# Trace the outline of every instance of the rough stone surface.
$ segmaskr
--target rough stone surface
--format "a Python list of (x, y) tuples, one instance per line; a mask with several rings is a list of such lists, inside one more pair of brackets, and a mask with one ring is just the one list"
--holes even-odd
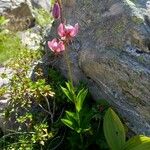
[(27, 3), (30, 7), (31, 5), (30, 1), (26, 0), (1, 0), (0, 3), (0, 14), (3, 14), (5, 11), (14, 9), (20, 6), (22, 2), (23, 3)]
[(35, 26), (37, 27), (33, 27), (31, 30), (23, 31), (25, 32), (20, 32), (18, 33), (21, 40), (23, 44), (24, 45), (28, 47), (28, 48), (32, 50), (36, 50), (40, 48), (41, 44), (42, 38), (40, 34), (41, 34), (41, 28), (39, 26)]
[(7, 27), (9, 30), (16, 31), (24, 30), (34, 26), (35, 24), (35, 20), (32, 10), (32, 6), (30, 1), (28, 0), (3, 0), (1, 1), (0, 2), (0, 14), (5, 16), (5, 17), (10, 20), (9, 21), (7, 25)]
[[(78, 22), (80, 26), (80, 32), (78, 36), (70, 46), (69, 54), (72, 62), (74, 81), (84, 80), (88, 83), (90, 91), (95, 99), (99, 99), (103, 98), (108, 100), (118, 111), (126, 121), (129, 127), (136, 133), (150, 135), (150, 14), (145, 0), (137, 0), (135, 4), (130, 0), (89, 0), (74, 0), (76, 1), (69, 0), (70, 3), (64, 2), (64, 6), (65, 10), (64, 15), (67, 19), (68, 23), (72, 24), (72, 25)], [(47, 62), (51, 63), (55, 66), (60, 69), (62, 73), (66, 76), (67, 69), (65, 61), (63, 57), (55, 58), (52, 62), (48, 57), (50, 53), (48, 49), (47, 56), (43, 59)], [(55, 25), (49, 38), (50, 39), (55, 38), (52, 35), (56, 29)]]
[(49, 12), (51, 8), (51, 0), (31, 0), (33, 7), (40, 8), (42, 8)]
[(0, 15), (5, 15), (7, 19), (11, 20), (8, 23), (7, 27), (9, 30), (18, 31), (24, 30), (33, 27), (35, 24), (35, 12), (33, 8), (38, 9), (38, 8), (42, 8), (47, 11), (50, 12), (51, 6), (51, 0), (31, 0), (33, 1), (27, 0), (1, 0), (0, 3)]
[[(4, 123), (5, 122), (4, 119), (5, 121), (3, 114), (4, 109), (8, 106), (8, 102), (10, 98), (9, 94), (8, 93), (4, 95), (5, 96), (0, 97), (0, 129), (1, 127), (2, 131), (5, 131), (6, 127)], [(12, 78), (13, 72), (12, 70), (4, 67), (0, 67), (0, 88), (8, 84), (10, 79)], [(2, 74), (5, 74), (6, 76), (6, 78), (2, 78)]]

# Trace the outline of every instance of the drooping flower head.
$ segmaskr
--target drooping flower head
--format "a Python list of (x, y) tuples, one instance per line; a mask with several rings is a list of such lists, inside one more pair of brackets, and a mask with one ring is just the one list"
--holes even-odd
[(65, 50), (65, 47), (64, 42), (55, 38), (56, 39), (51, 40), (53, 41), (48, 41), (48, 46), (51, 50), (52, 51), (55, 53), (59, 53)]
[(60, 4), (59, 6), (58, 2), (55, 2), (54, 6), (53, 7), (52, 14), (55, 19), (59, 19), (61, 14), (59, 13), (61, 12), (60, 9)]
[(69, 39), (69, 40), (77, 35), (79, 28), (78, 22), (77, 24), (74, 25), (76, 26), (72, 26), (68, 24), (69, 25), (65, 25), (65, 23), (61, 23), (58, 28), (58, 32), (59, 36), (63, 39)]

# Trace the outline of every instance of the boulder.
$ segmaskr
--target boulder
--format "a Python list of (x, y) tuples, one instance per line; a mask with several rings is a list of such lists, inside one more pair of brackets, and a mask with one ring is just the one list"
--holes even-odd
[[(78, 22), (80, 26), (80, 31), (78, 35), (69, 47), (68, 53), (71, 60), (71, 65), (74, 81), (77, 82), (81, 80), (87, 82), (90, 92), (96, 100), (101, 99), (106, 99), (110, 104), (116, 108), (127, 124), (135, 133), (140, 134), (150, 135), (150, 15), (150, 11), (145, 0), (139, 0), (135, 1), (127, 0), (85, 0), (78, 0), (74, 1), (71, 0), (67, 1), (63, 1), (64, 13), (68, 23), (72, 25)], [(51, 57), (50, 50), (46, 49), (47, 53), (43, 59), (46, 63), (48, 62), (57, 68), (67, 77), (67, 70), (64, 57)], [(54, 31), (56, 31), (58, 23), (55, 24), (48, 39), (49, 41), (56, 36)]]
[(0, 14), (4, 14), (4, 12), (8, 10), (12, 10), (18, 7), (21, 7), (19, 6), (23, 3), (27, 3), (31, 8), (31, 4), (30, 1), (26, 0), (1, 0), (0, 3)]
[(7, 23), (7, 27), (9, 30), (16, 31), (24, 30), (34, 26), (35, 24), (35, 20), (32, 10), (33, 12), (31, 2), (28, 0), (3, 0), (1, 1), (0, 2), (0, 15), (4, 15), (8, 20), (9, 18), (9, 22)]
[(42, 8), (47, 11), (50, 12), (51, 8), (51, 0), (31, 0), (31, 2), (33, 6), (33, 7), (38, 8)]
[[(3, 133), (6, 129), (6, 124), (4, 123), (5, 121), (3, 112), (8, 105), (8, 101), (10, 100), (10, 96), (9, 93), (4, 94), (2, 97), (0, 94), (0, 131), (2, 128)], [(13, 75), (13, 71), (11, 69), (3, 67), (4, 66), (0, 66), (0, 88), (2, 88), (2, 87), (7, 85), (8, 84), (10, 79), (11, 79)], [(2, 77), (5, 76), (5, 78)]]
[(40, 26), (36, 26), (32, 28), (32, 29), (21, 32), (18, 32), (18, 34), (20, 38), (23, 45), (32, 50), (38, 50), (40, 48), (42, 39), (41, 33), (41, 29)]

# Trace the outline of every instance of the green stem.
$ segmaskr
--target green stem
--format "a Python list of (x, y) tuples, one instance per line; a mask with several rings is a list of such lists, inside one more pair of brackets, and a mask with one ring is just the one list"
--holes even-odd
[(78, 111), (76, 109), (77, 118), (79, 127), (80, 129), (81, 124), (80, 119), (80, 115)]
[(84, 149), (83, 141), (83, 137), (81, 133), (80, 134), (81, 146), (82, 149)]
[(71, 84), (72, 89), (74, 89), (73, 86), (73, 82), (71, 69), (71, 65), (70, 60), (68, 55), (67, 50), (64, 52), (67, 65), (68, 71), (68, 77)]

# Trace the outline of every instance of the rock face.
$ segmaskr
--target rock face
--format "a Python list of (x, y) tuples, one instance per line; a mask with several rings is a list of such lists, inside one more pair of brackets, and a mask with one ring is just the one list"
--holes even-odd
[[(71, 44), (69, 53), (72, 63), (74, 81), (85, 80), (88, 84), (90, 91), (95, 99), (99, 99), (103, 98), (109, 101), (118, 111), (126, 121), (129, 127), (139, 134), (143, 134), (150, 135), (150, 12), (146, 4), (145, 0), (137, 0), (136, 3), (130, 0), (89, 0), (79, 0), (73, 1), (71, 0), (64, 2), (64, 16), (66, 16), (68, 23), (74, 25), (77, 21), (80, 26), (80, 33), (73, 43)], [(54, 65), (61, 70), (64, 75), (66, 75), (66, 65), (63, 58), (54, 61)]]
[(51, 8), (51, 0), (31, 0), (33, 1), (27, 0), (1, 0), (0, 3), (0, 15), (5, 15), (6, 18), (10, 20), (8, 23), (7, 27), (9, 30), (16, 31), (20, 31), (25, 30), (34, 26), (35, 24), (35, 16), (33, 8), (35, 9), (42, 8), (48, 12), (48, 14)]
[(40, 48), (40, 46), (42, 38), (40, 34), (40, 29), (41, 31), (40, 27), (36, 26), (37, 27), (32, 27), (34, 28), (30, 29), (30, 31), (28, 30), (23, 32), (19, 32), (19, 36), (23, 45), (27, 46), (28, 48), (32, 50), (36, 50)]
[[(8, 105), (8, 102), (10, 98), (10, 95), (8, 94), (6, 94), (1, 97), (0, 98), (0, 131), (2, 128), (2, 131), (5, 131), (6, 126), (4, 124), (4, 117), (3, 112)], [(0, 67), (0, 88), (8, 84), (10, 79), (11, 79), (13, 75), (13, 71), (10, 69), (4, 67)], [(1, 77), (3, 73), (4, 74), (8, 77), (4, 78)]]
[(22, 4), (20, 3), (29, 3), (27, 4), (31, 6), (30, 2), (27, 0), (1, 0), (0, 3), (0, 14), (3, 14), (5, 11), (10, 10), (17, 8)]
[(32, 6), (30, 1), (28, 0), (4, 0), (0, 1), (0, 14), (4, 15), (8, 20), (9, 18), (9, 21), (7, 25), (7, 28), (10, 30), (15, 31), (24, 30), (34, 26), (35, 24), (35, 20), (34, 16), (32, 12)]
[(49, 12), (51, 8), (51, 0), (31, 0), (33, 7), (40, 8), (42, 8)]

